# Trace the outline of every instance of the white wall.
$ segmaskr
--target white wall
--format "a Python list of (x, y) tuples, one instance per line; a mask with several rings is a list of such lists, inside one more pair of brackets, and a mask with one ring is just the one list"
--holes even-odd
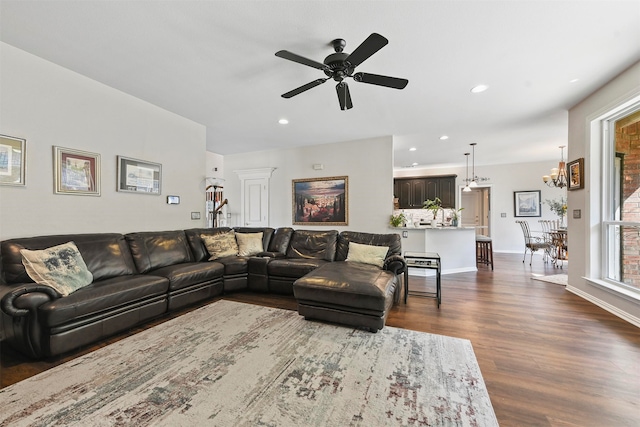
[[(238, 225), (240, 210), (240, 180), (234, 171), (239, 170), (272, 167), (276, 168), (270, 180), (270, 227), (292, 226), (292, 179), (340, 176), (348, 176), (349, 210), (348, 227), (314, 225), (294, 227), (302, 229), (330, 229), (380, 233), (391, 233), (388, 223), (393, 207), (393, 142), (391, 137), (380, 138), (286, 149), (224, 156), (225, 184), (225, 196), (229, 201), (229, 211), (232, 215), (230, 226)], [(313, 170), (312, 164), (324, 164), (324, 170)]]
[[(190, 219), (190, 211), (204, 212), (204, 190), (206, 130), (200, 125), (6, 44), (0, 45), (0, 134), (27, 139), (26, 187), (0, 186), (0, 239), (59, 233), (108, 232), (122, 232), (189, 228), (204, 225), (204, 219), (195, 222)], [(52, 149), (54, 145), (101, 154), (101, 197), (53, 194), (53, 161)], [(116, 192), (116, 155), (162, 163), (162, 196)], [(166, 195), (180, 195), (181, 205), (166, 205)]]
[[(569, 289), (604, 308), (640, 326), (640, 302), (636, 297), (626, 296), (601, 286), (596, 283), (600, 260), (599, 246), (600, 234), (599, 220), (602, 203), (600, 196), (600, 155), (602, 147), (598, 137), (591, 140), (591, 124), (601, 116), (640, 95), (640, 61), (577, 105), (569, 111), (569, 151), (568, 156), (570, 160), (585, 157), (585, 189), (569, 192), (569, 228), (570, 232), (569, 247), (570, 256), (569, 271)], [(580, 219), (572, 219), (572, 211), (580, 209), (582, 214)], [(590, 282), (585, 276), (595, 280)]]
[[(541, 202), (566, 196), (567, 191), (548, 187), (542, 181), (542, 175), (548, 175), (551, 168), (557, 166), (557, 161), (514, 164), (508, 165), (475, 166), (477, 176), (490, 178), (490, 180), (479, 184), (483, 186), (490, 186), (492, 195), (491, 218), (490, 218), (494, 252), (505, 252), (524, 253), (524, 239), (520, 226), (514, 221), (522, 219), (529, 221), (532, 230), (540, 230), (538, 220), (545, 219), (554, 220), (559, 218), (549, 210), (547, 203), (542, 203), (542, 217), (516, 218), (514, 214), (514, 191), (526, 191), (541, 190)], [(425, 176), (432, 175), (457, 175), (456, 182), (458, 189), (463, 186), (466, 175), (465, 166), (460, 168), (416, 169), (410, 169), (398, 170), (393, 173), (395, 177)], [(456, 196), (456, 206), (460, 206), (460, 195), (459, 190)], [(507, 214), (503, 219), (502, 213)]]

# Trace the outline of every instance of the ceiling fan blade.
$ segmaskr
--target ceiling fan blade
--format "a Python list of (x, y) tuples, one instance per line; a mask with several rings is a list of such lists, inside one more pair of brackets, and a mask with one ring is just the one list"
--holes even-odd
[(282, 95), (280, 95), (284, 98), (290, 98), (308, 90), (317, 86), (323, 83), (329, 79), (318, 79), (297, 88)]
[(399, 78), (380, 75), (368, 73), (359, 72), (355, 74), (354, 73), (353, 77), (355, 81), (387, 87), (399, 89), (403, 89), (408, 85), (408, 80), (406, 79)]
[(383, 47), (388, 44), (388, 40), (384, 37), (377, 33), (373, 33), (364, 41), (347, 57), (345, 61), (352, 65), (350, 66), (356, 67), (378, 51)]
[(318, 69), (322, 70), (329, 69), (327, 65), (301, 56), (285, 50), (283, 50), (276, 52), (276, 56), (295, 62), (312, 67)]
[(336, 86), (339, 102), (341, 110), (347, 110), (352, 108), (353, 106), (348, 86), (346, 82), (339, 82)]

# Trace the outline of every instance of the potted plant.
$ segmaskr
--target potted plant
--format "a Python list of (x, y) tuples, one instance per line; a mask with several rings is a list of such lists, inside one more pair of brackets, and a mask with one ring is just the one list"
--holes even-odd
[(394, 227), (399, 227), (405, 224), (406, 218), (404, 214), (405, 213), (401, 213), (397, 215), (391, 215), (389, 224)]
[(549, 205), (550, 210), (556, 214), (560, 218), (560, 222), (561, 226), (564, 226), (564, 219), (566, 215), (567, 209), (567, 202), (564, 197), (560, 197), (560, 200), (550, 200), (548, 199), (544, 202)]
[(437, 197), (436, 197), (432, 200), (427, 199), (423, 204), (423, 209), (425, 209), (430, 210), (433, 215), (433, 218), (431, 222), (431, 226), (434, 227), (436, 226), (436, 221), (438, 212), (442, 209), (442, 201)]
[(456, 227), (458, 226), (458, 222), (460, 218), (460, 212), (465, 208), (459, 208), (458, 210), (454, 209), (451, 211), (452, 225), (452, 226)]

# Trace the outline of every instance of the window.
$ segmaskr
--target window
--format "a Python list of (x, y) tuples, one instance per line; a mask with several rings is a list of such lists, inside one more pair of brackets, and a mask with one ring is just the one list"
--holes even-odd
[(602, 189), (604, 202), (602, 215), (603, 245), (603, 264), (602, 279), (611, 284), (640, 293), (640, 103), (636, 103), (630, 107), (604, 120), (603, 124), (604, 134), (604, 147), (602, 167), (603, 185)]

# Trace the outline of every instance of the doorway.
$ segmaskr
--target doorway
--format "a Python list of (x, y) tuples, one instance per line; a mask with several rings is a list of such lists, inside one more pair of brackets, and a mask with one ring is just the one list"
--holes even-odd
[(476, 235), (491, 236), (490, 211), (491, 213), (491, 187), (483, 187), (479, 186), (474, 188), (469, 192), (460, 191), (461, 208), (463, 208), (462, 217), (462, 227), (475, 227), (476, 231)]

